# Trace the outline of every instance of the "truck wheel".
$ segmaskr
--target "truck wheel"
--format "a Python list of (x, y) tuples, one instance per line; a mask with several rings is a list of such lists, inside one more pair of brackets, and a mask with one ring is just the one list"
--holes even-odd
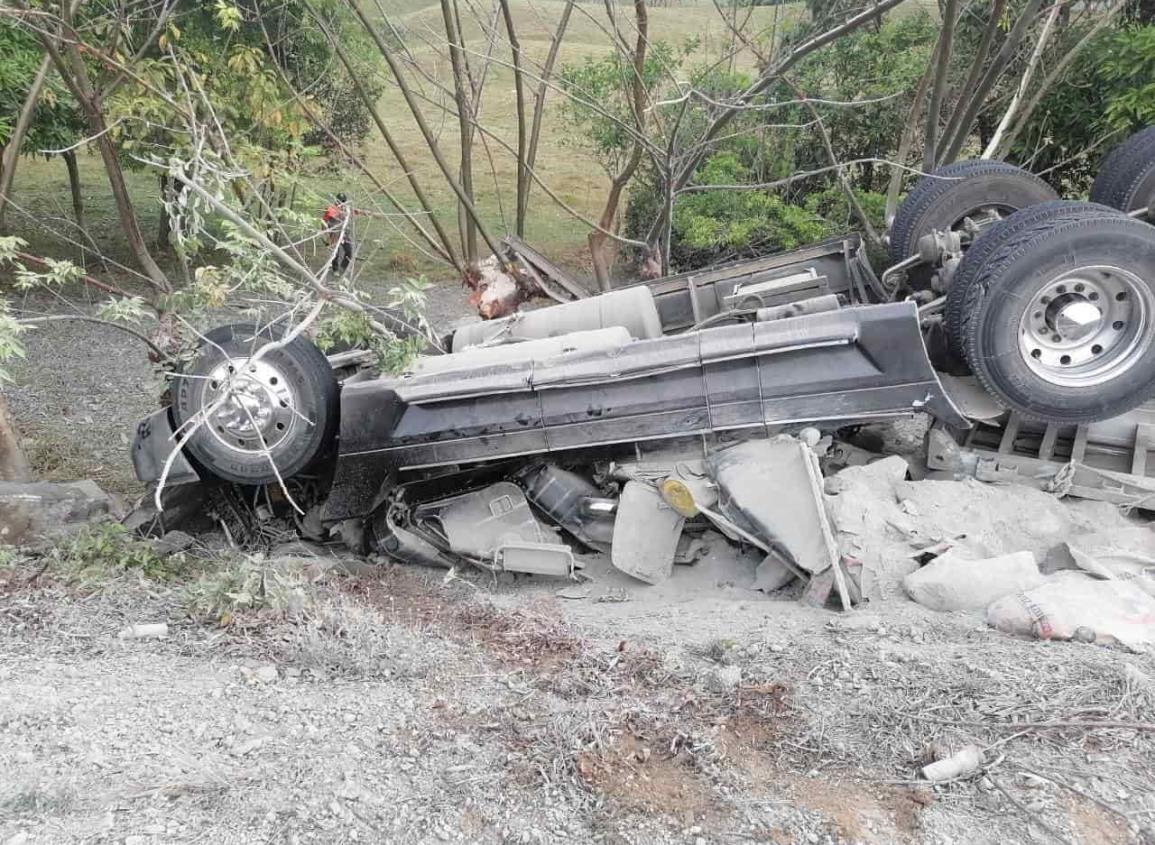
[(1150, 127), (1136, 133), (1113, 149), (1103, 160), (1091, 190), (1090, 200), (1127, 212), (1147, 207), (1155, 202), (1155, 127)]
[(918, 240), (935, 229), (948, 230), (955, 229), (968, 217), (980, 222), (987, 219), (1005, 217), (1023, 208), (1057, 198), (1056, 192), (1040, 178), (1010, 164), (984, 160), (968, 160), (950, 164), (921, 179), (901, 203), (892, 225), (890, 235), (890, 260), (897, 263), (916, 253)]
[(256, 352), (279, 337), (277, 330), (258, 331), (251, 325), (227, 325), (208, 332), (197, 357), (185, 371), (174, 378), (172, 413), (175, 426), (186, 431), (197, 426), (184, 447), (205, 471), (221, 479), (235, 483), (253, 485), (266, 484), (298, 474), (319, 457), (333, 442), (339, 413), (339, 389), (327, 358), (310, 342), (301, 336), (258, 357)]
[[(918, 239), (935, 230), (957, 230), (968, 217), (980, 225), (1004, 218), (1029, 205), (1057, 199), (1058, 195), (1046, 182), (1014, 165), (977, 159), (949, 164), (922, 178), (902, 202), (891, 226), (891, 262), (895, 264), (918, 252)], [(914, 267), (907, 271), (907, 283), (916, 289), (931, 285), (931, 267)]]
[(1027, 228), (1032, 228), (1042, 222), (1074, 214), (1096, 214), (1100, 216), (1122, 216), (1119, 211), (1096, 203), (1052, 200), (1016, 212), (1006, 219), (984, 230), (965, 253), (950, 283), (946, 296), (944, 325), (951, 352), (960, 359), (965, 359), (965, 317), (980, 307), (986, 292), (982, 286), (973, 284), (983, 273), (991, 257), (1001, 246)]
[(1047, 217), (1020, 228), (991, 254), (971, 285), (985, 292), (979, 305), (964, 316), (963, 327), (968, 364), (987, 390), (1006, 406), (1029, 418), (1056, 423), (1092, 422), (1116, 416), (1138, 406), (1155, 391), (1155, 227), (1123, 216), (1108, 216), (1094, 210)]

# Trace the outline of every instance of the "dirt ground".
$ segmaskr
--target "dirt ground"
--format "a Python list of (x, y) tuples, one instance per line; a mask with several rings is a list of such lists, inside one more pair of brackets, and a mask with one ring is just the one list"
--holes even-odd
[[(82, 587), (29, 560), (0, 567), (0, 843), (345, 843), (349, 842), (618, 843), (1104, 843), (1155, 842), (1155, 693), (1135, 684), (1135, 671), (1155, 677), (1155, 656), (1095, 645), (1019, 640), (990, 630), (978, 613), (933, 613), (905, 600), (880, 602), (847, 614), (803, 607), (791, 591), (769, 597), (751, 589), (754, 562), (713, 553), (657, 588), (632, 583), (599, 560), (587, 560), (585, 583), (352, 562), (324, 548), (261, 560), (216, 554), (214, 566), (262, 566), (263, 579), (294, 585), (293, 606), (211, 622), (190, 617), (180, 585), (128, 573)], [(40, 470), (54, 477), (94, 477), (115, 490), (134, 491), (126, 448), (133, 420), (153, 406), (157, 382), (132, 342), (83, 323), (52, 323), (29, 338), (29, 362), (9, 399)], [(917, 778), (918, 767), (968, 744), (983, 749), (982, 774), (934, 787)], [(121, 639), (126, 625), (158, 622), (171, 627), (165, 639)]]
[[(1127, 664), (1151, 674), (1155, 659), (1087, 645), (1020, 641), (992, 632), (976, 616), (933, 614), (907, 602), (841, 616), (722, 584), (716, 595), (641, 597), (629, 590), (575, 599), (563, 583), (458, 575), (382, 564), (354, 575), (330, 568), (309, 582), (309, 609), (290, 617), (235, 619), (229, 627), (193, 623), (183, 614), (172, 589), (127, 578), (83, 591), (25, 569), (0, 584), (0, 843), (337, 842), (881, 843), (1155, 842), (1152, 735), (1147, 731), (1039, 725), (1067, 721), (1153, 721), (1155, 706), (1124, 681)], [(972, 741), (985, 749), (984, 776), (933, 788), (915, 779), (917, 765)], [(125, 625), (164, 621), (171, 626), (167, 640), (119, 639)]]

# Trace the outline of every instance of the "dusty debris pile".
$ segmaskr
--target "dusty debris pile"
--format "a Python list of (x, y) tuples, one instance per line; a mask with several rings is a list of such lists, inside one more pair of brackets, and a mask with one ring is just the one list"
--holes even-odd
[[(843, 442), (810, 427), (790, 436), (756, 437), (709, 448), (699, 441), (619, 454), (583, 474), (556, 462), (531, 463), (505, 480), (478, 485), (476, 477), (435, 479), (444, 495), (414, 503), (406, 514), (393, 507), (377, 524), (345, 523), (318, 539), (340, 539), (364, 552), (370, 535), (387, 558), (447, 568), (467, 563), (489, 570), (597, 582), (599, 560), (641, 585), (684, 584), (696, 591), (704, 583), (679, 571), (706, 559), (747, 575), (750, 589), (837, 610), (910, 599), (934, 611), (984, 613), (989, 625), (1005, 633), (1145, 648), (1155, 642), (1155, 531), (1140, 515), (1104, 501), (1067, 500), (1028, 484), (992, 483), (929, 472), (917, 449), (905, 448), (906, 456), (863, 448), (870, 436)], [(111, 502), (89, 482), (67, 485), (5, 483), (0, 489), (0, 544), (29, 546), (85, 521), (114, 518)], [(203, 525), (224, 525), (230, 540), (253, 542), (272, 535), (277, 509), (266, 502), (247, 511), (242, 500), (217, 491), (192, 508)], [(140, 509), (127, 519), (134, 529), (157, 525)], [(309, 535), (309, 519), (297, 524)]]

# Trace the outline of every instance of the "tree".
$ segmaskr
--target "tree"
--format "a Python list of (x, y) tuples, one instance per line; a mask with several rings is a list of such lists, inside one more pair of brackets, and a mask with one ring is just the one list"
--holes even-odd
[(20, 155), (53, 150), (66, 150), (60, 154), (67, 165), (77, 226), (84, 230), (83, 211), (75, 152), (71, 148), (79, 136), (83, 124), (69, 95), (52, 72), (51, 61), (36, 38), (6, 20), (0, 19), (0, 232), (4, 231), (6, 214)]

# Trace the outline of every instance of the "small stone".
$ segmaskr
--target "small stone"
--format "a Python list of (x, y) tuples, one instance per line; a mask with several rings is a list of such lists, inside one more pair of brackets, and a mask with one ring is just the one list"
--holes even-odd
[(1096, 639), (1096, 633), (1092, 628), (1084, 626), (1080, 626), (1073, 631), (1072, 639), (1077, 642), (1084, 643), (1094, 643)]
[(176, 530), (166, 532), (160, 539), (152, 541), (153, 549), (160, 555), (171, 555), (186, 551), (194, 546), (196, 542), (194, 538), (185, 532)]
[(260, 737), (235, 744), (232, 748), (230, 753), (236, 757), (242, 757), (261, 747), (266, 741), (264, 737)]
[(714, 689), (720, 692), (727, 692), (733, 690), (741, 683), (742, 675), (741, 668), (734, 665), (728, 665), (716, 668), (711, 676), (711, 679)]
[(258, 668), (252, 673), (252, 677), (256, 682), (265, 683), (275, 682), (279, 676), (278, 669), (273, 665), (267, 664)]

